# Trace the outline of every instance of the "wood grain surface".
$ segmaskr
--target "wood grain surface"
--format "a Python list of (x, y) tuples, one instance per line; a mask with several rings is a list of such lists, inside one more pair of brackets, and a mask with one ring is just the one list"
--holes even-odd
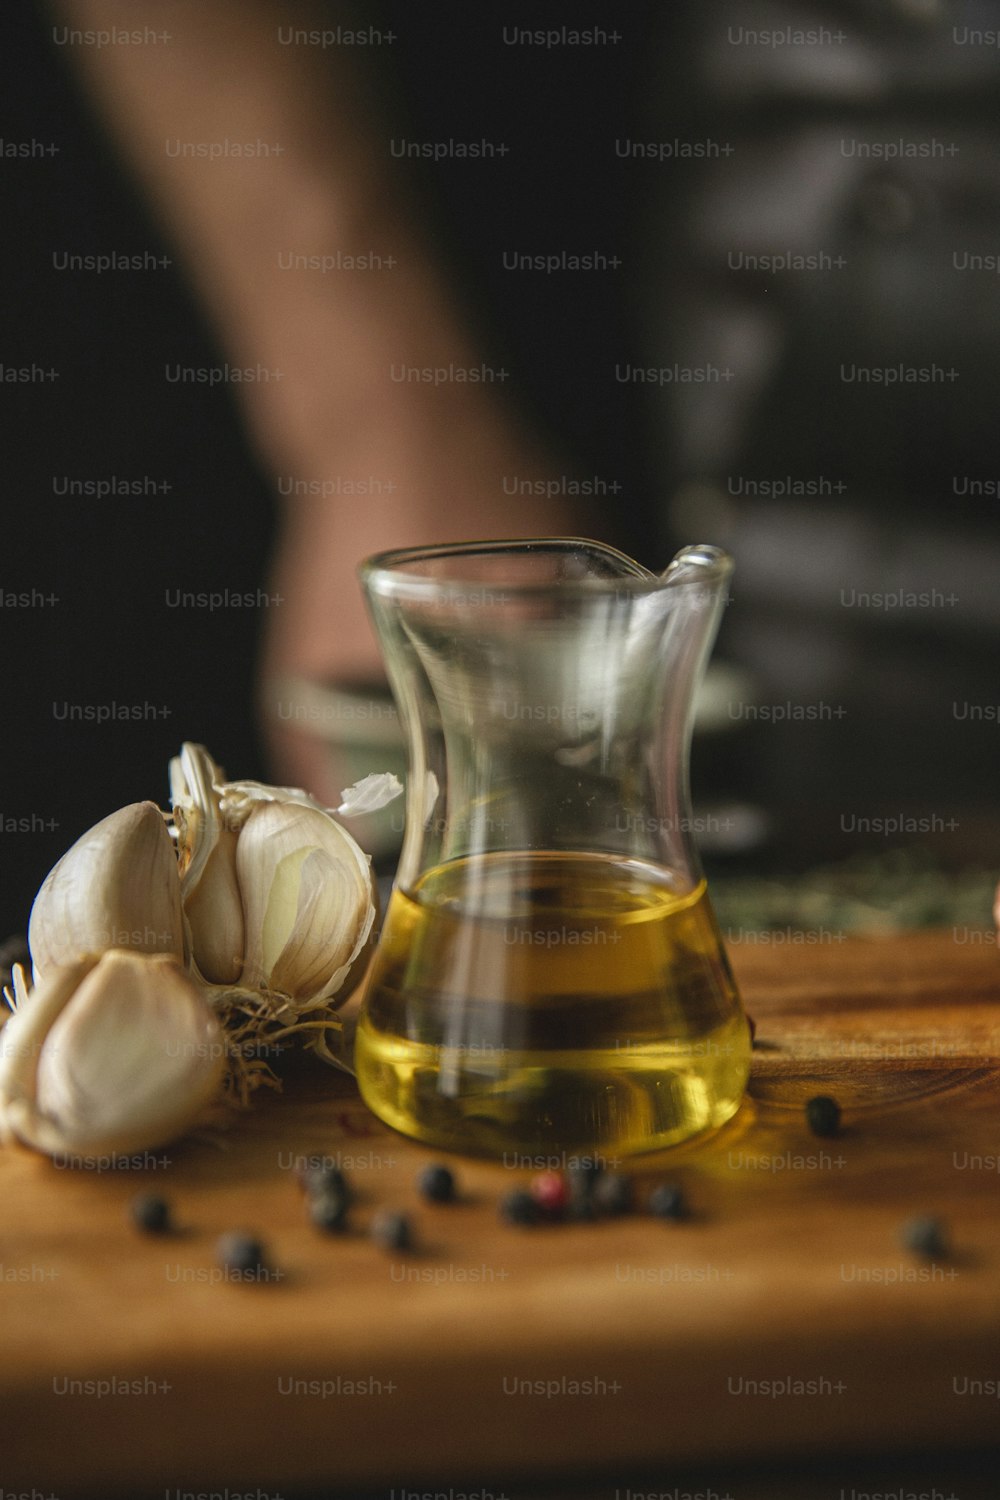
[[(73, 1170), (14, 1148), (0, 1152), (0, 1484), (52, 1496), (193, 1491), (284, 1493), (295, 1486), (474, 1493), (501, 1477), (516, 1500), (518, 1477), (606, 1472), (624, 1494), (716, 1462), (996, 1443), (1000, 1429), (1000, 961), (993, 945), (943, 932), (885, 939), (733, 945), (733, 963), (758, 1029), (749, 1099), (735, 1120), (713, 1138), (630, 1164), (642, 1188), (670, 1179), (682, 1183), (694, 1212), (680, 1225), (645, 1216), (520, 1231), (497, 1222), (497, 1198), (531, 1174), (515, 1167), (455, 1158), (462, 1201), (434, 1207), (418, 1199), (413, 1177), (434, 1154), (385, 1130), (361, 1104), (352, 1081), (305, 1059), (288, 1072), (282, 1096), (265, 1094), (222, 1140), (187, 1141), (128, 1171)], [(359, 1192), (350, 1233), (324, 1237), (309, 1225), (291, 1165), (299, 1154), (339, 1159)], [(262, 1285), (220, 1280), (215, 1239), (234, 1227), (262, 1235), (276, 1276)], [(421, 1244), (411, 1256), (381, 1252), (364, 1233), (374, 1211), (388, 1205), (413, 1212)], [(899, 1245), (900, 1224), (917, 1213), (942, 1217), (955, 1247), (949, 1258), (921, 1262)], [(149, 1188), (169, 1195), (181, 1229), (169, 1239), (143, 1237), (128, 1224), (129, 1199)], [(845, 1108), (840, 1137), (819, 1141), (806, 1131), (802, 1103), (815, 1092), (833, 1092)]]

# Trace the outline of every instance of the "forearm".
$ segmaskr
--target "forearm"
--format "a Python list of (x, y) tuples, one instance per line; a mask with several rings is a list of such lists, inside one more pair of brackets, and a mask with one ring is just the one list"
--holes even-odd
[[(504, 386), (449, 380), (437, 385), (397, 377), (402, 367), (468, 370), (482, 365), (441, 269), (424, 243), (393, 168), (389, 121), (381, 121), (351, 50), (281, 45), (278, 28), (315, 28), (318, 16), (306, 1), (206, 0), (165, 5), (158, 0), (51, 0), (60, 21), (80, 29), (150, 28), (171, 33), (165, 44), (77, 49), (92, 91), (131, 165), (157, 205), (234, 365), (281, 371), (281, 377), (239, 385), (250, 434), (265, 466), (275, 477), (292, 481), (272, 577), (285, 602), (268, 623), (263, 678), (306, 675), (347, 682), (377, 676), (380, 662), (354, 573), (359, 560), (371, 551), (437, 540), (593, 530), (566, 499), (511, 495), (505, 477), (543, 476), (547, 466), (522, 435), (506, 403)], [(322, 271), (289, 268), (288, 256), (339, 255), (381, 256), (383, 269)], [(261, 143), (259, 154), (205, 157), (182, 150), (226, 142)], [(374, 477), (382, 487), (373, 495), (350, 499), (352, 484)], [(321, 489), (296, 495), (294, 483)]]
[[(379, 124), (356, 61), (344, 49), (281, 45), (278, 27), (308, 28), (318, 22), (311, 5), (238, 0), (165, 6), (157, 0), (56, 0), (57, 13), (71, 27), (167, 30), (171, 40), (162, 44), (79, 49), (92, 89), (127, 158), (156, 201), (233, 363), (280, 371), (282, 378), (248, 384), (241, 390), (263, 458), (275, 473), (323, 473), (332, 455), (356, 447), (388, 423), (415, 434), (430, 410), (451, 408), (474, 422), (487, 404), (481, 391), (451, 382), (430, 391), (390, 377), (400, 366), (471, 368), (482, 360), (464, 332), (452, 297), (415, 228), (391, 165), (388, 124)], [(330, 256), (379, 255), (383, 269), (320, 271), (289, 267), (289, 257)], [(181, 154), (183, 147), (255, 142), (271, 154), (207, 158)]]

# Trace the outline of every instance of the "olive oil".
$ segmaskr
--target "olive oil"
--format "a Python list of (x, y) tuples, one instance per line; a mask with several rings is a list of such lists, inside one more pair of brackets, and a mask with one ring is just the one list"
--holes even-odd
[(470, 856), (431, 868), (410, 891), (394, 890), (369, 983), (356, 1042), (356, 1070), (363, 1098), (378, 1116), (402, 1132), (446, 1149), (514, 1158), (597, 1155), (605, 1158), (667, 1146), (724, 1123), (738, 1108), (749, 1072), (750, 1036), (703, 884), (678, 891), (668, 871), (644, 862), (595, 854), (512, 852)]

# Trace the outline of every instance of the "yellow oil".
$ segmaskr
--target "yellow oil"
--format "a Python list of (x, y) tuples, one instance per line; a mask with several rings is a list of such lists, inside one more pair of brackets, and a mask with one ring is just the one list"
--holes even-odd
[(411, 891), (392, 893), (356, 1040), (356, 1070), (363, 1099), (380, 1118), (403, 1133), (446, 1149), (523, 1161), (591, 1156), (607, 1159), (673, 1144), (725, 1122), (739, 1106), (749, 1072), (750, 1034), (704, 886), (679, 894), (666, 871), (640, 861), (588, 854), (520, 853), (482, 854), (431, 868)]

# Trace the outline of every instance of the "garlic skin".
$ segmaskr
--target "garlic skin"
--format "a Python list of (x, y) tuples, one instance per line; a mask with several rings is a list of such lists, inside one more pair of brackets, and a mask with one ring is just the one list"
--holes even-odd
[(0, 1032), (0, 1139), (16, 1139), (48, 1155), (98, 1156), (131, 1154), (166, 1144), (192, 1126), (221, 1091), (228, 1054), (221, 1030), (204, 997), (172, 958), (115, 949), (52, 970), (25, 996)]
[(34, 901), (29, 922), (29, 945), (36, 979), (44, 976), (51, 968), (75, 962), (81, 955), (97, 953), (113, 948), (127, 948), (135, 952), (165, 954), (181, 962), (185, 956), (180, 880), (172, 841), (162, 814), (152, 801), (130, 804), (101, 820), (79, 838), (49, 872)]
[[(171, 796), (178, 837), (182, 897), (192, 972), (208, 984), (226, 989), (232, 1000), (242, 995), (258, 1003), (264, 996), (274, 1017), (288, 1022), (305, 1012), (329, 1007), (337, 995), (347, 998), (349, 977), (365, 957), (377, 914), (376, 892), (369, 858), (329, 812), (301, 789), (274, 787), (250, 781), (230, 783), (204, 747), (186, 742), (170, 767)], [(238, 963), (233, 951), (239, 938)]]

